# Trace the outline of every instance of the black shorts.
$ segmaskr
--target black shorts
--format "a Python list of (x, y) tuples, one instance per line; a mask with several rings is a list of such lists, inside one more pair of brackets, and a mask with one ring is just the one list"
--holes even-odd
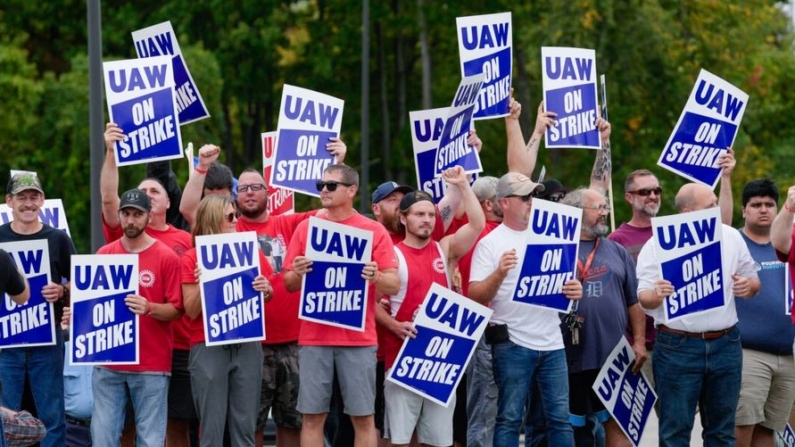
[(197, 419), (197, 416), (194, 405), (191, 387), (190, 374), (188, 370), (189, 358), (189, 350), (174, 349), (172, 353), (172, 369), (168, 393), (168, 418), (174, 419), (187, 420)]

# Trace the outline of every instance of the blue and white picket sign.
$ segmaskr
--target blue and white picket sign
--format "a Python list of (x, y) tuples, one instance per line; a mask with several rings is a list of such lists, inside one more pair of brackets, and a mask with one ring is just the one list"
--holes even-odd
[(652, 218), (653, 235), (656, 245), (655, 259), (659, 262), (663, 278), (671, 282), (675, 292), (663, 300), (664, 316), (666, 322), (699, 312), (725, 306), (724, 287), (727, 287), (722, 264), (722, 227), (719, 208), (714, 208), (662, 217)]
[(117, 123), (125, 135), (125, 139), (115, 143), (115, 154), (117, 166), (121, 166), (173, 159), (182, 158), (182, 146), (171, 62), (171, 58), (166, 55), (148, 58), (103, 62), (106, 95), (111, 122)]
[(554, 309), (563, 312), (569, 312), (572, 302), (562, 292), (563, 283), (576, 277), (576, 271), (582, 216), (582, 209), (545, 200), (534, 200), (525, 242), (525, 251), (518, 280), (513, 296), (513, 301)]
[(592, 387), (624, 433), (634, 446), (638, 447), (657, 397), (649, 381), (642, 372), (632, 374), (632, 369), (635, 364), (635, 355), (626, 338), (621, 337), (600, 371)]
[(480, 338), (486, 327), (493, 311), (434, 282), (417, 313), (414, 323), (417, 333), (416, 338), (406, 338), (392, 368), (388, 371), (387, 380), (445, 407), (449, 406), (451, 400)]
[(436, 176), (435, 164), (439, 140), (450, 108), (441, 108), (409, 112), (413, 148), (416, 174), (419, 189), (431, 195), (435, 203), (439, 203), (445, 192), (445, 184), (441, 176)]
[(7, 251), (14, 261), (17, 267), (27, 279), (30, 287), (30, 298), (25, 304), (19, 305), (13, 302), (8, 294), (3, 294), (3, 301), (0, 307), (0, 348), (26, 347), (52, 345), (56, 344), (55, 333), (56, 323), (53, 305), (45, 300), (42, 294), (42, 288), (50, 282), (50, 264), (48, 243), (46, 239), (29, 241), (0, 243), (0, 249)]
[(473, 173), (482, 172), (482, 166), (477, 151), (466, 143), (472, 126), (472, 118), (480, 89), (483, 84), (484, 74), (480, 73), (462, 78), (450, 107), (440, 136), (434, 165), (435, 169), (434, 175), (439, 176), (445, 169), (458, 165), (462, 166), (466, 173)]
[(134, 42), (137, 55), (140, 58), (159, 56), (171, 56), (174, 81), (174, 88), (179, 119), (179, 124), (183, 125), (206, 118), (211, 116), (193, 79), (182, 54), (177, 38), (170, 21), (166, 21), (131, 33)]
[(266, 208), (269, 215), (274, 216), (285, 214), (294, 214), (294, 208), (295, 196), (293, 191), (272, 186), (273, 165), (276, 146), (277, 131), (261, 132), (261, 138), (263, 150), (263, 175), (268, 191), (268, 196)]
[[(39, 220), (43, 223), (52, 227), (65, 231), (67, 235), (71, 236), (70, 233), (65, 209), (61, 199), (45, 199), (44, 204), (39, 211)], [(3, 225), (13, 221), (14, 217), (11, 209), (4, 203), (0, 205), (0, 219)]]
[(782, 442), (784, 447), (795, 447), (795, 433), (788, 422), (782, 432), (777, 432), (778, 437), (780, 438)]
[(714, 188), (720, 177), (721, 170), (717, 165), (719, 156), (733, 145), (740, 124), (749, 98), (747, 94), (724, 80), (707, 71), (702, 69), (681, 115), (658, 160), (658, 165), (692, 181), (699, 182)]
[(128, 309), (124, 300), (129, 294), (139, 294), (138, 254), (114, 254), (112, 255), (73, 255), (71, 290), (72, 312), (70, 320), (73, 344), (69, 356), (70, 364), (103, 365), (124, 365), (139, 364), (140, 352), (139, 316)]
[(299, 308), (299, 318), (317, 323), (363, 332), (367, 313), (369, 284), (361, 275), (365, 264), (372, 259), (373, 232), (310, 216), (305, 252), (305, 256), (313, 260), (312, 271), (302, 277), (301, 297)]
[(200, 286), (205, 342), (207, 346), (212, 346), (253, 341), (265, 340), (265, 324), (263, 299), (262, 294), (254, 289), (252, 283), (260, 273), (259, 247), (255, 231), (237, 233), (196, 236), (197, 261), (201, 271)]
[(325, 147), (331, 137), (339, 137), (344, 107), (343, 100), (307, 89), (285, 84), (282, 96), (277, 130), (276, 149), (270, 185), (288, 189), (319, 198), (319, 193), (316, 188), (316, 181), (321, 180), (325, 168), (335, 162), (333, 155), (329, 154)]
[(464, 17), (456, 18), (462, 77), (484, 73), (484, 83), (478, 94), (473, 120), (506, 117), (510, 112), (509, 106), (512, 81), (512, 24), (510, 12)]
[(791, 315), (792, 311), (793, 299), (795, 295), (792, 284), (791, 280), (790, 271), (790, 267), (789, 263), (785, 263), (785, 283), (784, 287), (785, 297), (785, 315)]
[(588, 49), (557, 47), (542, 47), (542, 79), (545, 110), (557, 113), (556, 125), (547, 129), (545, 139), (547, 148), (578, 148), (601, 149), (601, 136), (596, 124), (598, 115), (597, 84), (595, 51)]

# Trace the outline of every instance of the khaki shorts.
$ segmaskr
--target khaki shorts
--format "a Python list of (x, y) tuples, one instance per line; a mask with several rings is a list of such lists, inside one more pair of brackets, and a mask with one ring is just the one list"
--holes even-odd
[(786, 425), (795, 400), (795, 365), (792, 355), (777, 355), (743, 348), (743, 362), (741, 391), (736, 413), (735, 425), (743, 426), (760, 424), (769, 429), (776, 431), (782, 431)]
[[(418, 442), (424, 445), (439, 446), (449, 446), (453, 444), (453, 417), (456, 404), (456, 397), (454, 393), (450, 404), (447, 408), (406, 389), (386, 379), (384, 386), (385, 408), (384, 423), (385, 427), (384, 438), (390, 439), (392, 444), (409, 444), (416, 427)], [(388, 370), (385, 376), (389, 376)]]

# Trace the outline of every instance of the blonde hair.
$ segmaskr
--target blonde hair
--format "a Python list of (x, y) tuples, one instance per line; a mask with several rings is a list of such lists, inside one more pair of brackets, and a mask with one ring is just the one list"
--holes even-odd
[(195, 236), (217, 234), (222, 233), (222, 222), (226, 217), (224, 212), (228, 205), (234, 206), (231, 196), (214, 195), (209, 196), (205, 196), (201, 201), (197, 209), (195, 221), (192, 230), (191, 234), (195, 246)]

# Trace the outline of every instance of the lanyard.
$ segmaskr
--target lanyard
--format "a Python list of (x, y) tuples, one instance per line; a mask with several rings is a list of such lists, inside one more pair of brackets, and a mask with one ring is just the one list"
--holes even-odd
[(578, 257), (577, 261), (577, 269), (580, 276), (581, 283), (587, 281), (587, 276), (599, 245), (601, 238), (597, 238), (594, 245), (592, 249), (587, 257), (584, 267), (582, 262)]

